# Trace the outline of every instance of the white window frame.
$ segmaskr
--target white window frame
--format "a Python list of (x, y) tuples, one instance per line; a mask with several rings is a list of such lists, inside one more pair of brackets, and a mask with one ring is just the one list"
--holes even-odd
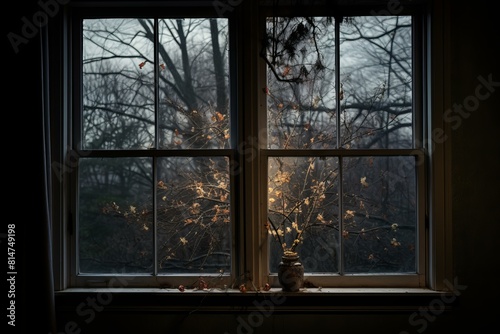
[[(259, 137), (261, 141), (258, 148), (261, 162), (259, 177), (257, 182), (260, 186), (258, 193), (262, 204), (259, 221), (263, 222), (267, 216), (267, 157), (286, 156), (316, 156), (337, 157), (341, 159), (345, 157), (374, 156), (415, 156), (416, 162), (417, 190), (425, 189), (425, 176), (426, 160), (423, 148), (401, 149), (382, 149), (372, 150), (356, 149), (352, 150), (340, 149), (300, 150), (276, 149), (267, 149), (265, 139), (262, 135), (261, 127), (266, 127), (267, 102), (264, 94), (260, 94), (259, 113)], [(389, 286), (406, 288), (410, 287), (417, 288), (425, 287), (425, 278), (426, 274), (425, 259), (425, 206), (426, 196), (421, 190), (417, 195), (419, 204), (417, 212), (417, 242), (418, 252), (416, 252), (417, 272), (413, 274), (317, 274), (305, 274), (305, 279), (314, 286), (323, 287), (358, 287), (362, 286), (379, 287)], [(419, 72), (419, 64), (415, 59), (422, 48), (420, 44), (422, 34), (418, 20), (418, 15), (413, 15), (412, 22), (412, 42), (413, 50), (412, 59), (414, 63), (413, 74), (414, 89), (413, 96), (413, 111), (414, 119), (413, 130), (416, 144), (423, 143), (422, 124), (424, 110), (421, 101), (423, 97), (419, 86), (423, 84)], [(274, 9), (268, 8), (263, 14), (262, 21), (268, 16), (281, 16)], [(266, 66), (263, 60), (259, 59), (259, 70), (262, 71), (261, 78), (267, 78)], [(269, 274), (265, 277), (273, 287), (278, 284), (276, 274)], [(264, 79), (259, 81), (259, 87), (257, 91), (264, 91), (267, 85)], [(261, 222), (259, 234), (264, 238), (267, 231), (262, 229), (263, 224)], [(368, 15), (368, 12), (357, 11), (358, 15)], [(346, 11), (344, 16), (348, 16), (350, 12)], [(258, 27), (264, 27), (263, 22)], [(266, 255), (266, 248), (262, 248)], [(285, 8), (283, 16), (287, 13)], [(263, 262), (267, 263), (265, 256)], [(339, 21), (337, 16), (334, 21)], [(336, 24), (336, 30), (340, 27)]]
[[(156, 158), (185, 156), (190, 157), (196, 157), (227, 156), (230, 161), (230, 168), (235, 168), (236, 158), (236, 135), (232, 139), (233, 148), (225, 149), (190, 150), (122, 150), (98, 151), (86, 150), (81, 148), (82, 108), (80, 83), (82, 78), (81, 61), (82, 48), (81, 44), (82, 36), (81, 27), (84, 19), (113, 17), (118, 13), (124, 13), (119, 17), (128, 18), (134, 18), (141, 17), (153, 19), (157, 18), (179, 18), (186, 17), (217, 18), (213, 7), (192, 9), (188, 6), (183, 5), (165, 9), (163, 16), (154, 10), (145, 10), (145, 14), (132, 10), (121, 10), (114, 11), (107, 8), (101, 7), (97, 16), (88, 8), (80, 9), (74, 19), (73, 25), (74, 41), (81, 41), (73, 47), (73, 77), (75, 78), (73, 86), (73, 111), (68, 121), (72, 130), (70, 139), (71, 145), (70, 155), (76, 158), (91, 157), (142, 157), (151, 158), (154, 162)], [(104, 287), (116, 281), (118, 275), (122, 283), (132, 287), (177, 287), (181, 285), (189, 286), (201, 277), (207, 282), (216, 282), (218, 286), (229, 286), (233, 283), (235, 274), (241, 272), (236, 259), (237, 250), (233, 246), (231, 261), (233, 273), (229, 274), (225, 273), (174, 274), (159, 274), (155, 271), (152, 275), (146, 274), (114, 274), (104, 273), (100, 274), (78, 273), (79, 269), (77, 250), (78, 246), (78, 163), (76, 163), (71, 177), (68, 181), (68, 190), (71, 194), (72, 203), (68, 203), (68, 214), (70, 227), (69, 236), (69, 247), (71, 254), (68, 259), (68, 266), (69, 270), (68, 281), (69, 286), (76, 287), (88, 286), (99, 287)], [(231, 118), (236, 120), (234, 91), (236, 86), (234, 78), (234, 56), (229, 54), (230, 70), (230, 85), (229, 90), (231, 94), (230, 102)], [(232, 49), (235, 42), (234, 36), (234, 19), (228, 18), (230, 34), (230, 49)], [(232, 176), (231, 188), (234, 189), (239, 182), (237, 174)], [(235, 210), (231, 210), (232, 222), (241, 221), (241, 217), (237, 220)], [(237, 228), (233, 222), (231, 229), (234, 241)], [(236, 126), (235, 121), (231, 120), (230, 128), (234, 134)], [(231, 196), (231, 207), (235, 208), (236, 196)]]
[[(421, 122), (423, 150), (414, 153), (421, 159), (426, 157), (425, 168), (418, 168), (419, 189), (427, 188), (426, 194), (419, 194), (419, 198), (425, 198), (426, 205), (419, 210), (419, 217), (425, 222), (419, 225), (419, 233), (424, 239), (418, 256), (425, 260), (419, 262), (419, 274), (411, 277), (398, 276), (386, 276), (334, 277), (309, 277), (324, 288), (340, 288), (359, 287), (422, 288), (436, 291), (445, 290), (450, 286), (445, 283), (452, 280), (451, 238), (451, 201), (447, 195), (451, 187), (449, 159), (450, 149), (445, 140), (441, 140), (450, 130), (438, 110), (443, 110), (449, 95), (445, 61), (447, 49), (446, 12), (442, 3), (435, 2), (431, 5), (419, 7), (418, 15), (421, 19), (413, 21), (415, 28), (421, 31), (417, 36), (424, 41), (422, 49), (415, 55), (414, 70), (422, 73), (421, 85), (415, 85), (415, 89), (421, 91), (422, 101), (415, 100), (416, 108), (425, 111)], [(244, 209), (235, 219), (238, 225), (234, 236), (241, 239), (233, 255), (241, 258), (233, 275), (245, 275), (256, 288), (268, 282), (276, 286), (276, 278), (269, 276), (265, 251), (261, 247), (262, 240), (268, 236), (261, 222), (266, 215), (265, 191), (267, 181), (265, 163), (267, 151), (264, 142), (245, 141), (244, 150), (255, 153), (255, 159), (240, 159), (244, 172), (239, 177), (241, 182), (248, 186), (238, 190), (238, 196), (245, 198)], [(231, 12), (240, 15), (235, 38), (241, 40), (243, 30), (250, 40), (244, 43), (237, 43), (238, 64), (231, 66), (245, 82), (250, 84), (231, 88), (231, 93), (239, 95), (232, 106), (240, 110), (237, 116), (242, 118), (238, 124), (240, 142), (245, 138), (259, 138), (261, 128), (265, 128), (265, 97), (261, 92), (265, 85), (266, 71), (264, 62), (258, 56), (260, 47), (259, 42), (267, 10), (262, 10), (257, 2), (243, 2), (239, 6), (232, 8)], [(76, 205), (73, 186), (75, 173), (64, 173), (62, 184), (59, 177), (55, 177), (53, 182), (54, 234), (55, 285), (57, 292), (80, 287), (106, 287), (114, 277), (103, 275), (96, 279), (81, 279), (76, 277), (74, 240), (70, 238), (74, 228), (73, 210)], [(67, 84), (63, 96), (60, 124), (63, 135), (54, 145), (55, 151), (67, 169), (74, 171), (77, 167), (74, 162), (83, 153), (72, 149), (72, 126), (73, 100), (71, 96), (72, 64), (69, 60), (71, 53), (70, 41), (75, 42), (75, 30), (70, 34), (70, 21), (75, 19), (69, 15), (63, 32), (67, 44), (63, 45), (63, 56), (65, 72), (62, 76), (62, 81)], [(131, 280), (129, 286), (160, 288), (164, 282), (156, 280), (152, 283), (125, 276)], [(69, 14), (84, 11), (101, 10), (105, 5), (96, 7), (76, 4), (72, 9), (70, 3)], [(185, 283), (186, 277), (169, 277), (168, 283), (174, 286)], [(230, 277), (224, 284), (234, 283), (234, 277)], [(253, 110), (258, 110), (259, 117), (253, 117)], [(259, 25), (255, 24), (255, 16), (259, 17)]]

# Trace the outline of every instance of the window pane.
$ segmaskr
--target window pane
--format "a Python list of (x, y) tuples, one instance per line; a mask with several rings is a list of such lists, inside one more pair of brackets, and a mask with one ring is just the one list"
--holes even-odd
[(275, 17), (267, 19), (267, 50), (268, 74), (266, 91), (267, 95), (268, 148), (279, 149), (336, 148), (336, 143), (335, 77), (334, 73), (335, 59), (335, 39), (333, 18), (289, 18)]
[(416, 238), (417, 228), (416, 213), (417, 208), (415, 162), (415, 157), (394, 157), (362, 157), (344, 158), (343, 197), (343, 228), (342, 232), (345, 258), (345, 271), (355, 273), (365, 273), (382, 272), (387, 273), (416, 272)]
[(160, 89), (160, 148), (181, 149), (194, 148), (210, 148), (217, 149), (229, 147), (229, 88), (228, 23), (227, 19), (162, 19), (159, 23), (159, 47), (160, 71), (159, 75)]
[(136, 19), (92, 19), (83, 21), (83, 118), (82, 122), (83, 138), (82, 147), (86, 149), (143, 149), (152, 147), (154, 143), (154, 75), (153, 40), (152, 36), (153, 24), (152, 20)]
[(413, 136), (412, 83), (412, 60), (411, 17), (407, 16), (390, 17), (358, 17), (346, 18), (340, 26), (340, 59), (341, 87), (343, 91), (341, 103), (341, 146), (348, 148), (411, 148)]
[[(338, 196), (338, 180), (339, 176), (338, 159), (331, 157), (326, 158), (314, 157), (274, 157), (268, 159), (268, 229), (270, 236), (270, 271), (275, 273), (284, 250), (292, 249), (297, 251), (307, 272), (337, 272), (339, 223), (338, 218), (339, 207)], [(293, 246), (296, 239), (298, 244)]]
[(79, 217), (78, 232), (80, 273), (153, 273), (153, 247), (152, 182), (152, 167), (150, 159), (140, 158), (82, 158), (79, 164)]
[(232, 237), (231, 233), (229, 159), (225, 157), (201, 157), (197, 158), (185, 157), (172, 157), (159, 159), (158, 167), (157, 202), (158, 236), (158, 265), (160, 273), (218, 273), (222, 270), (227, 273), (231, 268), (231, 253)]

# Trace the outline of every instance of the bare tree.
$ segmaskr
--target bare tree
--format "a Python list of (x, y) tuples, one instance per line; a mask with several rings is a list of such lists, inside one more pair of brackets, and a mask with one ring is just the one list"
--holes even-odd
[[(84, 86), (83, 113), (83, 146), (88, 149), (99, 150), (163, 149), (226, 148), (229, 141), (227, 29), (227, 21), (219, 19), (166, 19), (157, 21), (144, 19), (107, 19), (103, 20), (86, 20), (84, 26), (83, 82)], [(118, 158), (111, 153), (110, 159), (86, 159), (81, 169), (80, 191), (83, 195), (80, 204), (80, 254), (84, 270), (93, 271), (103, 270), (151, 272), (153, 268), (153, 253), (158, 251), (159, 271), (196, 272), (203, 270), (228, 269), (230, 265), (231, 234), (229, 198), (229, 163), (226, 157), (167, 157), (154, 159), (145, 154), (143, 158)], [(153, 249), (153, 233), (156, 233), (157, 251)], [(153, 163), (156, 169), (156, 176), (152, 173)], [(158, 32), (158, 41), (155, 40), (155, 28)], [(160, 84), (155, 87), (155, 76)]]
[[(270, 18), (262, 55), (268, 64), (268, 149), (290, 150), (290, 157), (270, 157), (268, 163), (268, 230), (280, 242), (272, 245), (272, 251), (299, 251), (305, 259), (324, 260), (306, 264), (306, 270), (317, 272), (338, 272), (340, 260), (344, 261), (344, 269), (351, 272), (398, 272), (415, 270), (416, 193), (414, 163), (411, 156), (293, 157), (295, 151), (305, 149), (412, 148), (411, 18), (405, 17), (360, 17), (344, 19), (340, 25), (340, 40), (335, 40), (335, 24), (331, 18)], [(83, 147), (94, 150), (158, 150), (221, 149), (229, 147), (228, 38), (227, 21), (218, 19), (88, 20), (84, 28), (84, 72)], [(195, 157), (188, 154), (184, 157), (157, 157), (86, 159), (81, 171), (80, 252), (86, 271), (117, 270), (151, 272), (155, 264), (161, 272), (194, 272), (230, 269), (231, 243), (230, 168), (227, 156)], [(340, 64), (335, 63), (335, 52), (340, 52)], [(159, 263), (151, 263), (156, 251)], [(344, 259), (338, 258), (342, 246)], [(340, 71), (340, 79), (337, 83), (336, 71)]]
[[(268, 231), (279, 241), (279, 246), (274, 245), (274, 252), (298, 251), (306, 262), (306, 270), (317, 272), (335, 272), (339, 270), (338, 260), (344, 261), (344, 270), (351, 272), (402, 272), (415, 270), (416, 209), (415, 161), (412, 156), (342, 157), (316, 157), (292, 158), (295, 151), (312, 148), (321, 149), (372, 149), (411, 148), (413, 135), (411, 47), (411, 17), (363, 17), (343, 18), (339, 25), (340, 38), (336, 46), (334, 20), (327, 18), (286, 17), (269, 19), (265, 55), (270, 73), (266, 90), (268, 106), (269, 149), (290, 150), (290, 158), (269, 158)], [(338, 88), (334, 71), (340, 71), (340, 80)], [(335, 52), (339, 52), (340, 63), (335, 65)], [(276, 256), (270, 265), (276, 269)], [(338, 258), (342, 247), (344, 258)]]

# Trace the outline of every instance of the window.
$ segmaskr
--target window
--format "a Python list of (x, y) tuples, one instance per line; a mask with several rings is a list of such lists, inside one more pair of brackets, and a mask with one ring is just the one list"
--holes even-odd
[(232, 128), (237, 118), (231, 109), (230, 89), (234, 82), (230, 69), (230, 27), (228, 18), (204, 17), (105, 17), (81, 19), (81, 76), (81, 98), (74, 122), (76, 143), (80, 143), (75, 212), (77, 225), (74, 243), (76, 258), (76, 284), (96, 275), (126, 275), (143, 276), (139, 284), (151, 284), (148, 280), (164, 275), (218, 275), (222, 282), (231, 272), (235, 262), (233, 246), (234, 234), (233, 189), (236, 185), (231, 172), (235, 154)]
[(299, 252), (312, 285), (357, 284), (367, 276), (394, 275), (397, 281), (418, 285), (423, 245), (423, 218), (419, 209), (425, 201), (419, 180), (423, 177), (423, 154), (418, 124), (422, 123), (422, 111), (415, 107), (414, 99), (421, 99), (414, 90), (413, 53), (415, 49), (411, 15), (394, 16), (304, 17), (268, 17), (266, 39), (267, 85), (267, 148), (262, 150), (263, 160), (267, 164), (268, 180), (267, 227), (271, 235), (270, 262), (271, 272), (276, 272), (280, 249)]
[(247, 282), (258, 288), (267, 283), (278, 288), (277, 269), (283, 250), (297, 251), (303, 264), (308, 287), (425, 287), (431, 273), (426, 218), (430, 198), (426, 135), (429, 136), (426, 97), (423, 16), (410, 7), (395, 16), (346, 8), (330, 14), (310, 8), (292, 16), (289, 7), (254, 5), (258, 18), (249, 19), (241, 5), (219, 10), (211, 4), (188, 7), (91, 8), (75, 6), (72, 13), (71, 111), (67, 113), (69, 154), (77, 167), (63, 185), (69, 195), (68, 212), (66, 236), (67, 287), (104, 286), (115, 276), (126, 277), (128, 286), (161, 287), (194, 286), (201, 282), (209, 287), (234, 287)]

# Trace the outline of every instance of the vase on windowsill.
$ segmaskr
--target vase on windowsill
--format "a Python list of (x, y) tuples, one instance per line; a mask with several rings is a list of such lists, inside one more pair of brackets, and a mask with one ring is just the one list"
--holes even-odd
[(289, 292), (296, 292), (300, 290), (303, 286), (304, 278), (304, 269), (302, 264), (299, 260), (299, 255), (295, 252), (285, 252), (280, 263), (278, 267), (278, 278), (279, 282), (282, 287), (282, 291)]

